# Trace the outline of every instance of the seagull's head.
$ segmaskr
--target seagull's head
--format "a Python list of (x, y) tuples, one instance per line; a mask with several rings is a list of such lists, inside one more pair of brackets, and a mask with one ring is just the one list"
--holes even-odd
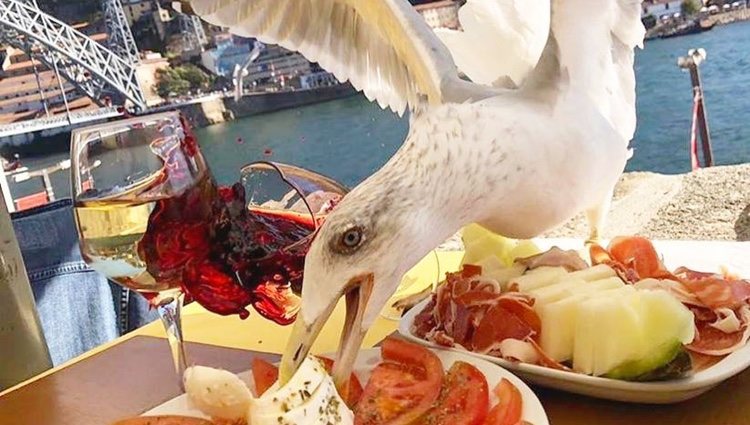
[(311, 245), (305, 259), (301, 307), (281, 363), (280, 379), (283, 384), (294, 374), (308, 353), (316, 337), (342, 297), (346, 300), (346, 317), (339, 349), (339, 355), (333, 370), (333, 377), (340, 390), (346, 390), (341, 385), (346, 383), (366, 331), (374, 322), (385, 304), (395, 291), (404, 273), (433, 248), (420, 235), (419, 228), (429, 221), (420, 217), (421, 207), (399, 195), (400, 190), (383, 190), (388, 184), (365, 184), (350, 192), (326, 219)]

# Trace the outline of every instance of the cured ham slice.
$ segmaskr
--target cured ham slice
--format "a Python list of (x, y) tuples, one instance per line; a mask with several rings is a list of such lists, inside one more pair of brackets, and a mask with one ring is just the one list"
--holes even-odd
[(513, 313), (502, 306), (496, 305), (488, 310), (482, 321), (474, 333), (471, 344), (474, 351), (487, 354), (496, 344), (508, 339), (525, 340), (533, 335), (534, 331), (530, 325), (526, 323)]
[(624, 282), (633, 284), (641, 280), (640, 277), (634, 269), (629, 268), (615, 259), (613, 257), (609, 252), (602, 247), (596, 244), (592, 244), (589, 249), (590, 258), (591, 258), (592, 265), (598, 265), (603, 264), (611, 267)]
[(563, 250), (557, 247), (554, 247), (547, 251), (527, 258), (515, 259), (515, 263), (523, 265), (529, 269), (533, 269), (541, 267), (564, 267), (569, 273), (587, 268), (588, 265), (575, 250)]
[(634, 283), (647, 278), (668, 279), (677, 280), (674, 275), (667, 270), (657, 253), (652, 243), (647, 238), (633, 237), (617, 237), (612, 239), (606, 250), (598, 245), (594, 244), (589, 248), (592, 264), (606, 264), (613, 268), (624, 281)]
[(727, 280), (710, 277), (694, 280), (683, 280), (683, 285), (691, 292), (706, 306), (712, 309), (728, 308), (733, 309), (738, 308), (746, 303), (750, 296), (750, 283), (746, 281), (736, 280)]
[(628, 268), (634, 270), (641, 279), (646, 278), (670, 278), (674, 276), (667, 270), (656, 251), (650, 240), (642, 237), (631, 236), (629, 237), (616, 237), (611, 240), (607, 250), (614, 259)]
[(691, 351), (706, 355), (715, 356), (722, 356), (730, 354), (745, 345), (750, 337), (750, 326), (748, 326), (750, 318), (750, 309), (747, 305), (740, 308), (740, 319), (742, 323), (742, 328), (735, 332), (728, 333), (714, 327), (710, 322), (702, 321), (696, 323), (696, 336), (692, 343), (686, 346)]
[(667, 279), (658, 279), (648, 278), (637, 282), (633, 285), (637, 289), (648, 289), (652, 290), (657, 289), (661, 289), (667, 291), (681, 302), (689, 306), (705, 307), (705, 304), (694, 294), (681, 282)]
[[(421, 337), (445, 346), (461, 346), (471, 350), (503, 356), (503, 347), (512, 347), (511, 351), (518, 355), (518, 344), (500, 344), (509, 338), (520, 341), (538, 339), (541, 332), (541, 322), (533, 307), (533, 298), (528, 295), (517, 293), (501, 293), (500, 288), (482, 279), (476, 274), (482, 271), (476, 267), (466, 267), (460, 272), (447, 274), (446, 283), (439, 288), (423, 311), (416, 316), (411, 331)], [(526, 354), (532, 351), (527, 349)]]

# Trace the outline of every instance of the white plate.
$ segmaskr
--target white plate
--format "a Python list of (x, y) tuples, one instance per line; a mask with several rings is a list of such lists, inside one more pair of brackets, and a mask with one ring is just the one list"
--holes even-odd
[[(750, 366), (750, 344), (726, 357), (718, 363), (687, 378), (669, 381), (639, 383), (589, 376), (571, 372), (561, 371), (535, 365), (516, 363), (490, 356), (474, 353), (461, 349), (451, 349), (457, 352), (466, 353), (507, 368), (529, 382), (542, 386), (594, 397), (629, 402), (664, 404), (680, 402), (697, 396), (711, 389), (725, 380), (741, 372)], [(750, 276), (750, 242), (654, 241), (657, 250), (664, 258), (665, 264), (670, 270), (683, 265), (698, 271), (718, 272), (722, 266), (741, 276)], [(399, 332), (408, 339), (430, 347), (438, 346), (411, 333), (411, 326), (416, 315), (423, 310), (429, 300), (425, 300), (405, 314), (399, 324)], [(583, 245), (580, 241), (568, 239), (545, 239), (536, 241), (543, 250), (555, 245), (565, 249), (578, 249)]]
[[(454, 352), (450, 350), (439, 349), (433, 350), (441, 360), (446, 370), (456, 361), (464, 361), (472, 364), (484, 374), (486, 378), (491, 391), (504, 377), (517, 387), (523, 397), (523, 410), (522, 419), (534, 425), (549, 425), (549, 421), (539, 400), (530, 388), (522, 381), (511, 373), (494, 364), (466, 354)], [(186, 395), (183, 394), (156, 407), (144, 413), (143, 416), (166, 415), (181, 415), (207, 418), (200, 412), (190, 408)], [(355, 372), (362, 383), (367, 382), (371, 371), (381, 360), (380, 349), (369, 349), (360, 351), (355, 366)], [(250, 371), (238, 374), (243, 381), (252, 383)], [(491, 394), (491, 406), (498, 402), (495, 396)]]

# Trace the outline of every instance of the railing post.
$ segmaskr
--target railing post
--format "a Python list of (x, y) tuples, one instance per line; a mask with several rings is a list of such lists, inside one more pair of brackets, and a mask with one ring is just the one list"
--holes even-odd
[(695, 117), (698, 130), (700, 134), (705, 167), (709, 167), (713, 166), (712, 146), (702, 86), (699, 70), (700, 65), (706, 58), (706, 51), (700, 47), (699, 49), (690, 49), (687, 56), (678, 58), (678, 67), (689, 70), (693, 91), (693, 95), (697, 103), (697, 113)]
[(5, 207), (7, 200), (0, 201), (0, 359), (0, 391), (40, 373), (52, 366), (49, 354), (36, 309), (35, 302), (19, 247), (8, 211)]

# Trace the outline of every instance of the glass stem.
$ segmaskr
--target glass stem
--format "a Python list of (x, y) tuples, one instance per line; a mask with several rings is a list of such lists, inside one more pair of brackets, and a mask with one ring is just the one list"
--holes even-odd
[(181, 320), (181, 309), (184, 295), (180, 292), (166, 299), (156, 306), (157, 311), (165, 329), (179, 383), (180, 388), (184, 390), (183, 383), (183, 375), (187, 367), (187, 363), (184, 349)]

